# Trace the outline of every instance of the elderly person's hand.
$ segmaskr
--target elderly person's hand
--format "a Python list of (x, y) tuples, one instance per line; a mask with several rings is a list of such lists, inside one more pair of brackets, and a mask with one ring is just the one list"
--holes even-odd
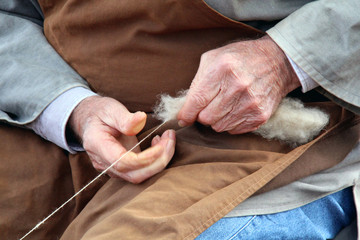
[(184, 105), (178, 115), (179, 125), (183, 126), (192, 124), (195, 120), (205, 125), (210, 125), (215, 131), (220, 132), (227, 131), (232, 134), (238, 134), (248, 132), (255, 130), (269, 119), (271, 115), (276, 109), (282, 98), (288, 93), (298, 87), (300, 83), (285, 54), (273, 41), (270, 37), (266, 36), (259, 39), (253, 40), (236, 42), (214, 50), (209, 51), (202, 55), (200, 65), (197, 73), (191, 85)]
[[(76, 107), (69, 120), (70, 127), (82, 142), (83, 146), (90, 158), (94, 167), (99, 171), (103, 171), (124, 154), (129, 149), (133, 147), (138, 141), (135, 135), (141, 131), (145, 124), (146, 120), (146, 114), (142, 112), (131, 113), (119, 102), (111, 98), (96, 96), (92, 96), (84, 100)], [(161, 137), (157, 136), (153, 138), (151, 147), (142, 152), (139, 147), (124, 157), (107, 172), (111, 177), (119, 177), (133, 183), (139, 183), (143, 181), (164, 169), (172, 158), (175, 148), (175, 132), (172, 130), (167, 130)]]

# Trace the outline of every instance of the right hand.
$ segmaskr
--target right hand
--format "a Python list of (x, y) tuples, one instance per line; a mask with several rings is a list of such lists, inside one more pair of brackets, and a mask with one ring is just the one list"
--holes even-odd
[(277, 108), (282, 99), (291, 91), (300, 86), (300, 82), (284, 52), (280, 48), (268, 35), (255, 40), (241, 41), (235, 42), (207, 52), (202, 55), (198, 70), (187, 94), (186, 100), (182, 108), (178, 113), (179, 125), (182, 126), (190, 125), (197, 121), (204, 125), (211, 126), (216, 132), (228, 132), (231, 134), (240, 134), (253, 131), (257, 129), (268, 120)]
[[(135, 145), (138, 141), (135, 135), (142, 130), (146, 122), (146, 114), (143, 112), (130, 113), (124, 105), (112, 98), (96, 96), (92, 96), (83, 100), (74, 110), (69, 120), (70, 126), (75, 134), (81, 141), (95, 169), (99, 171), (103, 171), (114, 162)], [(175, 130), (167, 130), (160, 136), (153, 137), (151, 147), (143, 151), (138, 147), (126, 155), (107, 172), (108, 176), (121, 178), (133, 183), (139, 183), (161, 171), (165, 168), (173, 156), (175, 149)]]

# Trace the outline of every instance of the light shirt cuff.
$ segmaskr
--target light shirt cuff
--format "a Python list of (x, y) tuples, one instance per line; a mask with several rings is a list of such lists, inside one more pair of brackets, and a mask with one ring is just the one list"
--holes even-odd
[(88, 97), (92, 96), (96, 94), (90, 90), (82, 87), (75, 87), (65, 92), (59, 96), (52, 102), (48, 105), (35, 121), (27, 125), (29, 127), (39, 135), (47, 140), (52, 142), (71, 153), (75, 153), (78, 151), (83, 151), (83, 147), (74, 145), (72, 146), (67, 142), (66, 135), (66, 126), (69, 118), (75, 107), (83, 100)]
[(302, 92), (304, 93), (313, 89), (319, 86), (319, 84), (317, 83), (304, 71), (287, 55), (286, 55), (294, 70), (297, 75), (302, 87)]

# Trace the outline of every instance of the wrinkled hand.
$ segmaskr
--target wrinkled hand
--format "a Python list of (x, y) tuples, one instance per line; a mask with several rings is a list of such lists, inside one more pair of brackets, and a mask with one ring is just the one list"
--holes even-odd
[(300, 83), (296, 75), (282, 50), (276, 45), (270, 37), (265, 36), (257, 40), (245, 41), (233, 43), (217, 49), (207, 52), (202, 55), (199, 68), (190, 88), (184, 105), (178, 114), (179, 126), (191, 125), (195, 120), (205, 125), (210, 125), (215, 131), (220, 132), (227, 131), (232, 134), (238, 134), (253, 131), (268, 120), (277, 107), (283, 97), (288, 93), (298, 87)]
[[(74, 110), (69, 120), (69, 124), (77, 136), (81, 139), (83, 146), (90, 158), (94, 167), (99, 171), (103, 171), (124, 154), (129, 149), (133, 147), (138, 141), (135, 135), (141, 131), (145, 124), (146, 120), (146, 114), (142, 112), (131, 113), (119, 102), (111, 98), (96, 96), (85, 98)], [(106, 173), (112, 177), (119, 177), (133, 183), (139, 183), (143, 181), (164, 169), (172, 158), (175, 148), (175, 132), (172, 130), (167, 130), (161, 137), (157, 136), (153, 138), (151, 147), (142, 152), (138, 148), (128, 154)]]

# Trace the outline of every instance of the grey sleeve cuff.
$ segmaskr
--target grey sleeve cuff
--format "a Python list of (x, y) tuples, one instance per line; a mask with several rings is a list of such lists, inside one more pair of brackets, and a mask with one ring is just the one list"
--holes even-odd
[(286, 55), (289, 61), (297, 76), (301, 84), (302, 88), (302, 92), (305, 93), (319, 86), (312, 78), (295, 63), (288, 55)]
[(360, 115), (360, 82), (358, 78), (360, 75), (360, 68), (357, 66), (360, 61), (360, 41), (360, 14), (357, 12), (360, 7), (360, 2), (356, 0), (339, 1), (331, 0), (318, 0), (310, 3), (304, 6), (280, 22), (275, 26), (267, 31), (268, 35), (274, 40), (291, 59), (319, 85), (322, 93), (336, 103)]

